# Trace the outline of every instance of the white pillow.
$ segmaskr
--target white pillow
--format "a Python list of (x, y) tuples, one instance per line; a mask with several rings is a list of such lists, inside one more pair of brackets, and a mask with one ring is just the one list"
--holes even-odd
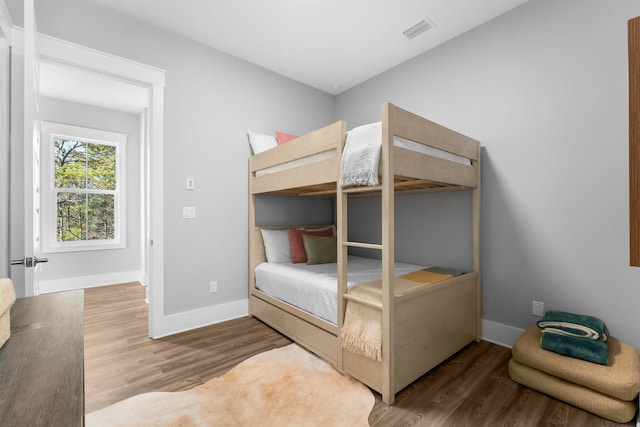
[(248, 131), (249, 142), (254, 155), (278, 146), (276, 136), (254, 133), (254, 132)]
[(290, 245), (288, 235), (288, 230), (286, 229), (271, 230), (262, 228), (261, 231), (263, 239), (267, 261), (275, 263), (292, 262)]

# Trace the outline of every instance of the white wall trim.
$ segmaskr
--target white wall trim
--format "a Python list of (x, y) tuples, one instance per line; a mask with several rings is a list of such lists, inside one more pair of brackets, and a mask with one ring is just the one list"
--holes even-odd
[(484, 319), (482, 319), (482, 339), (489, 342), (506, 347), (512, 348), (519, 337), (524, 333), (523, 329), (518, 328)]
[(148, 267), (149, 301), (149, 337), (158, 338), (166, 328), (164, 326), (166, 317), (164, 311), (164, 87), (158, 84), (154, 84), (151, 91), (151, 97), (150, 112), (148, 118), (149, 143), (148, 150), (148, 176), (146, 192), (149, 198), (148, 215), (149, 234), (146, 248), (149, 261)]
[(153, 338), (159, 338), (170, 335), (239, 318), (248, 315), (248, 299), (245, 299), (189, 311), (173, 314), (163, 316), (162, 320), (156, 326)]
[(165, 86), (165, 71), (161, 69), (124, 58), (64, 40), (43, 34), (38, 34), (39, 53), (43, 58), (76, 66), (80, 65), (87, 69), (113, 76), (147, 84)]
[[(245, 299), (232, 302), (174, 314), (163, 316), (158, 324), (153, 338), (159, 338), (170, 335), (230, 320), (248, 315), (248, 299)], [(518, 328), (484, 319), (482, 319), (482, 339), (489, 342), (506, 347), (511, 348), (520, 336), (524, 333), (523, 329)]]
[(116, 284), (141, 281), (143, 277), (143, 271), (127, 271), (123, 272), (119, 272), (96, 275), (82, 276), (60, 279), (44, 280), (40, 281), (40, 294), (79, 289), (83, 289)]

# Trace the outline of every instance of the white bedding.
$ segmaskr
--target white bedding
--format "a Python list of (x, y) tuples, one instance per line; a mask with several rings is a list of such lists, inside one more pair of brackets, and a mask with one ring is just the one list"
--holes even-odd
[[(448, 160), (465, 165), (471, 165), (471, 161), (467, 158), (432, 147), (417, 143), (413, 141), (398, 137), (394, 137), (394, 146)], [(270, 173), (274, 173), (317, 162), (335, 157), (335, 149), (308, 156), (258, 171), (254, 174), (259, 177)]]
[[(337, 264), (333, 263), (329, 264), (309, 265), (302, 263), (270, 263), (266, 262), (257, 266), (255, 271), (256, 287), (266, 293), (335, 324), (337, 323)], [(382, 274), (381, 261), (373, 259), (349, 256), (347, 284), (348, 290), (358, 284), (380, 279)], [(427, 267), (403, 263), (395, 263), (395, 276), (409, 273)]]

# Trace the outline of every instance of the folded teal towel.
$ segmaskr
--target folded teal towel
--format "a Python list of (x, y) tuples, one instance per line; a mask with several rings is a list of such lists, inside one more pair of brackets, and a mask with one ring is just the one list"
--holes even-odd
[(601, 319), (591, 316), (558, 311), (547, 311), (542, 319), (536, 323), (544, 332), (550, 332), (558, 334), (606, 342), (608, 338), (609, 332), (605, 324)]
[(595, 340), (580, 338), (553, 333), (549, 333), (543, 330), (541, 341), (542, 348), (559, 354), (580, 359), (602, 365), (608, 365), (608, 346), (607, 342)]

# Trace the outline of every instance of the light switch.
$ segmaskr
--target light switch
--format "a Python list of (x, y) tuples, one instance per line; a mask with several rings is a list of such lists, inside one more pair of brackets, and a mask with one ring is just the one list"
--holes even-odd
[(192, 219), (196, 218), (196, 208), (194, 207), (183, 207), (183, 218), (188, 219)]
[(193, 178), (187, 178), (186, 183), (186, 189), (189, 190), (194, 190), (195, 188), (195, 183)]

